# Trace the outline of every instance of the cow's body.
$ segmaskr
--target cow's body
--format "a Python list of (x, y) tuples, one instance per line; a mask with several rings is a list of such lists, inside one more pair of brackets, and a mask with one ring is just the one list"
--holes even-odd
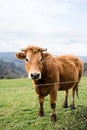
[(42, 116), (44, 112), (43, 107), (44, 97), (50, 94), (50, 102), (52, 110), (51, 120), (54, 121), (56, 120), (55, 107), (56, 107), (57, 91), (60, 90), (64, 90), (65, 92), (65, 98), (63, 107), (66, 108), (67, 106), (68, 91), (71, 87), (72, 89), (72, 99), (71, 108), (75, 108), (74, 101), (75, 91), (79, 90), (78, 89), (78, 84), (81, 78), (83, 66), (83, 64), (80, 59), (72, 55), (58, 56), (53, 57), (51, 54), (47, 53), (43, 53), (44, 50), (43, 49), (38, 47), (31, 46), (20, 52), (16, 54), (17, 58), (22, 59), (26, 59), (25, 67), (27, 72), (29, 76), (29, 78), (32, 78), (35, 88), (35, 89), (37, 93), (39, 98), (40, 108), (39, 112), (39, 116)]
[[(35, 80), (33, 81), (35, 86), (36, 92), (44, 96), (47, 96), (50, 92), (52, 89), (51, 85), (52, 87), (51, 83), (54, 85), (53, 83), (59, 83), (59, 73), (57, 65), (54, 58), (50, 58), (52, 59), (49, 59), (49, 63), (48, 60), (46, 60), (42, 63), (43, 65), (41, 66), (43, 66), (41, 74), (41, 79), (37, 80)], [(59, 87), (59, 85), (57, 85), (57, 90)]]

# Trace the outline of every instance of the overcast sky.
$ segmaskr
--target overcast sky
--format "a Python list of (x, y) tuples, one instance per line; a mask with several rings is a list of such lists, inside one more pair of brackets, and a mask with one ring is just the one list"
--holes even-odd
[(87, 55), (87, 0), (0, 0), (0, 52), (4, 51), (18, 51), (22, 48), (24, 48), (29, 45), (37, 45), (46, 48), (48, 48), (48, 51), (59, 54), (64, 54), (71, 53), (77, 55)]

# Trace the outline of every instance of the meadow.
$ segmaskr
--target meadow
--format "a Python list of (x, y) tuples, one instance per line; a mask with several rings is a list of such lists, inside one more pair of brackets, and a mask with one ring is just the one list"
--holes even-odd
[[(64, 99), (64, 92), (58, 92), (58, 96), (56, 109), (57, 117), (57, 122), (53, 123), (51, 123), (50, 118), (51, 111), (50, 104), (50, 100), (48, 95), (45, 99), (44, 106), (45, 115), (43, 117), (39, 117), (37, 116), (39, 109), (39, 107), (38, 98), (33, 86), (31, 80), (27, 79), (22, 79), (4, 80), (6, 79), (0, 80), (0, 130), (87, 130), (87, 77), (82, 77), (79, 87), (79, 100), (76, 96), (75, 99), (75, 104), (76, 108), (75, 110), (71, 110), (68, 106), (67, 110), (62, 107)], [(68, 102), (70, 103), (71, 97), (71, 90), (69, 94), (69, 98)]]

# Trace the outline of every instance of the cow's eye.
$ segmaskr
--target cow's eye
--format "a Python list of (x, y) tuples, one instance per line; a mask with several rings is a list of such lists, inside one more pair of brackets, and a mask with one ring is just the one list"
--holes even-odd
[(29, 59), (29, 58), (25, 58), (25, 59), (28, 63)]

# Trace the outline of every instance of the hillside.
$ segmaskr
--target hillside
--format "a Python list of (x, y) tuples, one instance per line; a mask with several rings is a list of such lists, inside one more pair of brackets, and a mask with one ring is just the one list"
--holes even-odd
[(3, 52), (1, 53), (0, 54), (0, 77), (1, 79), (6, 78), (19, 78), (26, 77), (27, 76), (24, 65), (24, 61), (17, 60), (16, 56), (14, 55), (17, 53), (13, 52)]
[[(15, 55), (16, 55), (16, 52), (0, 52), (0, 79), (7, 78), (18, 78), (27, 77), (27, 76), (24, 65), (24, 61), (18, 60)], [(87, 56), (79, 56), (83, 61), (85, 64), (84, 71), (85, 69), (84, 75), (87, 75)]]

